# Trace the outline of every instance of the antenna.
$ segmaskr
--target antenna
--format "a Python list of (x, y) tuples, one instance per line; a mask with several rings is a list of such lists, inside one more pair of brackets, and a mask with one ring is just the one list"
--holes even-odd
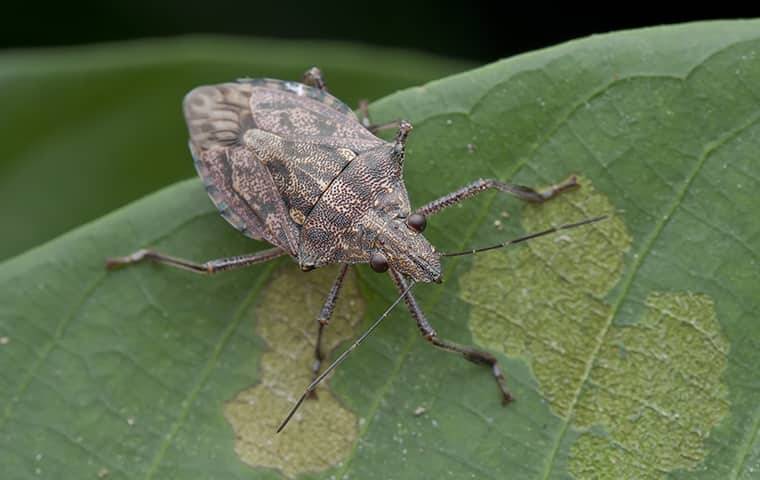
[(446, 253), (441, 254), (442, 257), (448, 257), (468, 255), (496, 249), (519, 243), (563, 230), (570, 229), (597, 222), (608, 218), (608, 215), (604, 215), (583, 220), (575, 223), (565, 224), (523, 236), (501, 243), (489, 246), (468, 250), (458, 252)]
[(277, 429), (277, 433), (281, 432), (292, 418), (303, 402), (307, 397), (328, 374), (344, 361), (346, 357), (366, 339), (380, 324), (389, 314), (394, 307), (405, 297), (415, 284), (414, 280), (411, 280), (408, 286), (403, 292), (384, 312), (357, 340), (315, 379), (311, 382)]

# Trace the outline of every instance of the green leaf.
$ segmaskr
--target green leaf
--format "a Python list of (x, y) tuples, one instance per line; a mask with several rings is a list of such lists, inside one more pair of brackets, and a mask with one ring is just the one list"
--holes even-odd
[(327, 43), (229, 39), (208, 37), (190, 37), (75, 48), (25, 51), (0, 55), (0, 119), (0, 135), (4, 146), (0, 166), (0, 218), (20, 228), (6, 229), (0, 248), (0, 260), (13, 256), (168, 184), (196, 175), (187, 157), (187, 131), (181, 118), (180, 103), (185, 93), (199, 84), (217, 83), (244, 76), (298, 79), (310, 65), (319, 65), (326, 73), (328, 83), (350, 106), (362, 99), (374, 99), (401, 89), (464, 70), (469, 64), (409, 52)]
[[(505, 478), (756, 478), (760, 463), (760, 337), (758, 284), (760, 173), (760, 21), (689, 24), (597, 36), (514, 58), (390, 96), (372, 106), (374, 119), (408, 118), (416, 125), (407, 150), (405, 177), (413, 203), (417, 206), (481, 176), (542, 186), (579, 173), (582, 188), (543, 205), (530, 206), (491, 192), (431, 218), (425, 234), (442, 251), (485, 245), (551, 225), (607, 213), (609, 220), (498, 252), (445, 260), (444, 285), (416, 285), (417, 298), (441, 337), (490, 350), (500, 359), (516, 401), (503, 409), (487, 369), (429, 347), (406, 312), (399, 307), (373, 337), (344, 363), (280, 436), (272, 432), (309, 378), (317, 315), (335, 269), (302, 274), (289, 259), (208, 278), (153, 264), (105, 273), (102, 259), (150, 246), (181, 257), (202, 260), (258, 250), (266, 245), (242, 238), (217, 215), (197, 180), (179, 183), (0, 266), (0, 462), (9, 478)], [(387, 277), (360, 266), (348, 282), (327, 335), (331, 346), (357, 335), (397, 297)]]

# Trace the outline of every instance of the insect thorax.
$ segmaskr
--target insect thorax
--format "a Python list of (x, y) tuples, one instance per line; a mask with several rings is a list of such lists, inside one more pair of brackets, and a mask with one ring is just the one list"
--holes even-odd
[(358, 155), (333, 181), (306, 218), (301, 230), (299, 261), (304, 265), (317, 267), (336, 262), (347, 263), (367, 262), (372, 249), (376, 247), (378, 235), (385, 229), (388, 222), (394, 218), (406, 217), (410, 211), (410, 204), (401, 173), (401, 164), (390, 155), (393, 147), (388, 143)]

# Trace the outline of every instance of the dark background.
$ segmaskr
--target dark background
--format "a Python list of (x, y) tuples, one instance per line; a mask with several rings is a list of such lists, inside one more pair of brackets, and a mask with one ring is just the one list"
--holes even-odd
[(393, 2), (375, 2), (364, 0), (326, 2), (322, 0), (284, 2), (247, 0), (186, 0), (113, 2), (93, 1), (67, 2), (40, 2), (17, 0), (3, 5), (3, 27), (0, 31), (0, 47), (25, 47), (78, 44), (194, 33), (214, 33), (266, 37), (342, 40), (383, 46), (406, 47), (452, 57), (486, 62), (583, 36), (616, 30), (708, 19), (755, 17), (760, 13), (760, 7), (729, 8), (724, 5), (700, 7), (690, 3), (668, 11), (666, 2), (651, 6), (637, 2), (609, 3), (584, 11), (575, 3), (564, 8), (545, 3), (518, 7), (511, 2), (442, 1), (432, 2), (397, 1)]
[[(91, 1), (9, 0), (0, 7), (0, 217), (7, 226), (0, 241), (0, 260), (16, 255), (167, 185), (195, 175), (186, 148), (186, 130), (179, 111), (180, 98), (194, 86), (228, 80), (244, 74), (295, 79), (310, 64), (319, 64), (327, 73), (331, 87), (351, 106), (361, 98), (378, 99), (398, 90), (457, 73), (491, 61), (597, 33), (697, 20), (760, 17), (760, 7), (731, 10), (724, 4), (701, 8), (691, 4), (669, 12), (664, 2), (655, 9), (639, 3), (612, 3), (585, 9), (576, 2), (564, 8), (545, 3), (461, 0), (374, 2), (367, 0), (340, 1), (174, 0)], [(190, 38), (68, 50), (34, 50), (38, 47), (92, 44), (197, 33), (236, 35), (240, 38)], [(359, 44), (407, 49), (440, 55), (435, 57), (395, 49), (355, 47)], [(336, 40), (346, 43), (338, 45), (315, 40)], [(263, 37), (296, 41), (266, 41)]]

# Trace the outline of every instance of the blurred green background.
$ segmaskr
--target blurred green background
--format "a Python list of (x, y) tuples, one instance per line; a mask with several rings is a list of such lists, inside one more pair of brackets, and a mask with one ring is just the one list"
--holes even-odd
[(356, 105), (360, 98), (376, 99), (393, 92), (467, 69), (473, 64), (405, 51), (351, 46), (346, 44), (195, 36), (95, 46), (4, 53), (0, 58), (0, 142), (3, 154), (0, 158), (0, 216), (5, 226), (0, 247), (0, 259), (11, 257), (162, 187), (195, 175), (187, 143), (187, 133), (180, 107), (184, 94), (195, 86), (207, 83), (218, 83), (244, 76), (299, 79), (304, 70), (313, 63), (322, 66), (331, 89), (349, 105)]
[[(504, 12), (485, 2), (420, 3), (289, 2), (286, 8), (278, 2), (231, 1), (220, 3), (170, 0), (158, 3), (141, 0), (130, 2), (13, 2), (4, 6), (4, 23), (0, 35), (0, 217), (4, 225), (0, 251), (2, 261), (168, 184), (195, 175), (187, 149), (185, 127), (179, 110), (182, 95), (197, 84), (225, 81), (241, 76), (297, 79), (306, 68), (315, 64), (323, 67), (332, 91), (351, 106), (361, 98), (377, 99), (395, 91), (463, 71), (486, 62), (594, 33), (619, 29), (716, 17), (715, 12), (690, 8), (689, 12), (639, 9), (615, 15), (599, 10), (531, 9), (511, 6)], [(721, 12), (720, 17), (757, 15), (748, 7), (747, 11)], [(123, 133), (116, 139), (110, 134), (114, 129)]]

